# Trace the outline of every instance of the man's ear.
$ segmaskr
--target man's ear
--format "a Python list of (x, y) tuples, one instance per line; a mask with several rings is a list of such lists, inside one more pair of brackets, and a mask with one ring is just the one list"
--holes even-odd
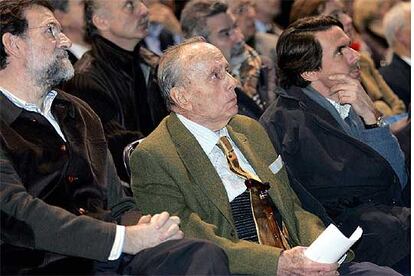
[(307, 71), (302, 73), (301, 72), (301, 77), (307, 81), (313, 82), (317, 80), (318, 80), (318, 72), (316, 71)]
[(180, 107), (178, 108), (186, 110), (190, 110), (193, 108), (192, 107), (189, 96), (190, 96), (183, 87), (179, 86), (177, 87), (173, 87), (170, 91), (170, 98), (173, 102), (175, 106)]
[(109, 23), (107, 19), (102, 15), (95, 14), (92, 18), (92, 21), (96, 28), (100, 31), (105, 31), (109, 29)]
[(22, 56), (22, 52), (21, 54), (23, 48), (21, 44), (21, 39), (16, 35), (14, 35), (10, 33), (4, 33), (2, 37), (2, 42), (4, 46), (5, 51), (9, 56), (13, 56), (18, 57)]

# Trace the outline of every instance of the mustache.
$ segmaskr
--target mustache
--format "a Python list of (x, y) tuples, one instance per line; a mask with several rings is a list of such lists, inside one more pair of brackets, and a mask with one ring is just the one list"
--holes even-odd
[(243, 42), (241, 42), (237, 44), (231, 49), (231, 55), (232, 57), (237, 56), (241, 54), (243, 52), (245, 43)]
[(361, 63), (357, 62), (353, 64), (352, 63), (350, 70), (351, 71), (353, 71), (357, 69), (360, 70), (360, 64)]

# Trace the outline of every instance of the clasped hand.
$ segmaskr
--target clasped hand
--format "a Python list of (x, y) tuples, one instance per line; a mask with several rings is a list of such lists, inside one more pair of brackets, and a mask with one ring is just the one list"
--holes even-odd
[(182, 231), (179, 229), (180, 219), (176, 216), (171, 216), (166, 212), (152, 216), (150, 215), (142, 216), (136, 225), (126, 227), (124, 244), (123, 248), (123, 252), (129, 254), (135, 254), (144, 249), (154, 247), (168, 240), (173, 240), (182, 239), (184, 235)]

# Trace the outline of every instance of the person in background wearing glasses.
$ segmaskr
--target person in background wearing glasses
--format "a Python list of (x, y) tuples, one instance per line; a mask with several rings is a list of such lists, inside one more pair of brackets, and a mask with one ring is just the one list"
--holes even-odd
[(129, 274), (133, 275), (152, 274), (177, 275), (228, 274), (227, 258), (222, 250), (208, 242), (183, 239), (183, 234), (179, 227), (180, 219), (165, 212), (151, 216), (141, 216), (132, 199), (124, 196), (123, 192), (107, 147), (100, 120), (87, 104), (75, 97), (53, 88), (62, 81), (71, 78), (74, 71), (65, 50), (71, 46), (71, 41), (64, 35), (48, 1), (40, 0), (2, 0), (0, 4), (0, 161), (1, 259), (0, 275), (24, 274), (55, 275)]
[[(155, 213), (163, 209), (180, 216), (182, 229), (187, 236), (211, 240), (224, 249), (229, 257), (230, 273), (246, 275), (340, 275), (398, 275), (393, 270), (368, 263), (344, 263), (338, 268), (338, 263), (326, 264), (311, 261), (304, 254), (305, 249), (324, 230), (324, 223), (315, 215), (303, 209), (300, 202), (290, 186), (285, 168), (265, 131), (257, 121), (242, 115), (237, 115), (238, 107), (235, 91), (237, 82), (229, 72), (229, 65), (221, 50), (198, 37), (168, 49), (160, 60), (158, 78), (166, 103), (172, 112), (160, 124), (133, 152), (131, 160), (133, 194), (139, 207), (146, 212)], [(270, 208), (265, 220), (257, 211), (265, 205)], [(270, 229), (266, 225), (272, 228), (272, 235), (276, 234), (277, 238), (266, 236)], [(264, 188), (258, 196), (257, 188)]]
[(102, 122), (111, 153), (114, 159), (118, 174), (123, 181), (129, 182), (129, 176), (125, 169), (122, 157), (123, 151), (126, 145), (149, 134), (167, 114), (156, 79), (155, 71), (160, 57), (142, 46), (143, 40), (148, 35), (149, 12), (146, 6), (139, 0), (88, 0), (84, 2), (85, 10), (86, 33), (91, 43), (91, 48), (75, 65), (75, 76), (63, 85), (63, 89), (87, 102), (100, 118)]
[(386, 83), (376, 68), (372, 59), (365, 51), (361, 51), (361, 46), (363, 44), (355, 39), (355, 31), (352, 24), (352, 19), (349, 15), (345, 13), (344, 4), (339, 0), (295, 0), (290, 13), (289, 21), (291, 23), (303, 17), (319, 15), (328, 15), (333, 17), (340, 21), (344, 27), (345, 33), (354, 41), (351, 45), (354, 49), (360, 52), (361, 83), (373, 102), (376, 109), (383, 115), (385, 120), (389, 117), (405, 113), (406, 107), (403, 102)]

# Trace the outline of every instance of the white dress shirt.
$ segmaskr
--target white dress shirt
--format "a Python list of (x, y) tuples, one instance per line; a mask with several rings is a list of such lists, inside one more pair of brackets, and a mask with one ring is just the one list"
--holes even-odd
[[(61, 129), (58, 123), (51, 112), (51, 108), (53, 101), (57, 95), (56, 91), (52, 90), (47, 94), (43, 101), (41, 109), (32, 103), (28, 103), (25, 101), (15, 96), (9, 91), (0, 86), (0, 90), (6, 98), (7, 98), (14, 104), (20, 108), (27, 110), (27, 111), (39, 113), (47, 119), (62, 139), (67, 142)], [(119, 258), (122, 252), (123, 245), (125, 234), (125, 226), (116, 225), (116, 233), (114, 243), (109, 256), (107, 260), (115, 260)]]
[(230, 137), (226, 127), (223, 128), (217, 132), (213, 131), (190, 120), (177, 113), (177, 117), (196, 139), (208, 157), (222, 181), (228, 196), (230, 202), (245, 191), (246, 187), (244, 183), (244, 179), (231, 171), (227, 162), (226, 157), (222, 151), (217, 145), (221, 136), (226, 136), (229, 140), (234, 150), (240, 165), (243, 169), (257, 176), (254, 170), (249, 163), (240, 150)]

